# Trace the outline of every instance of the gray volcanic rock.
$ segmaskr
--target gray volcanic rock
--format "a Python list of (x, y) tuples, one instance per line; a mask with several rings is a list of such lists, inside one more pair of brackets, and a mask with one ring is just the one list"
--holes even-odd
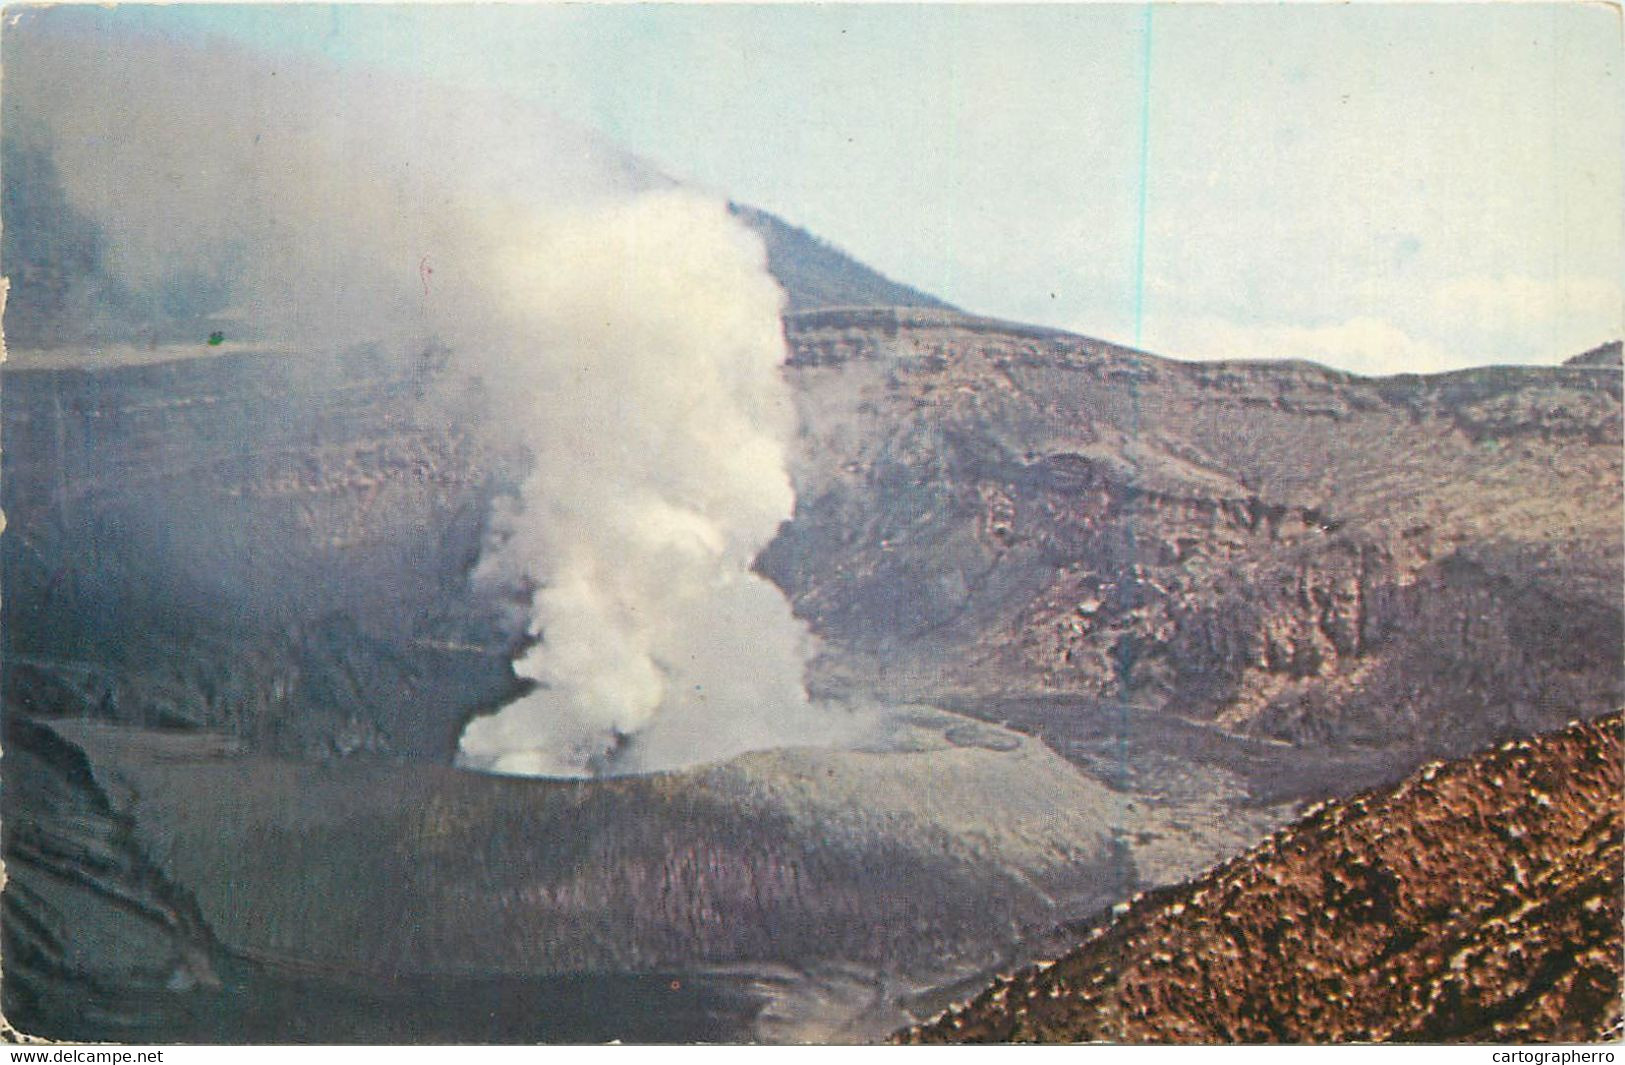
[[(873, 981), (927, 985), (965, 979), (1000, 963), (1010, 945), (1102, 908), (1137, 883), (1133, 863), (1117, 837), (1123, 801), (1032, 739), (942, 713), (917, 711), (877, 736), (872, 751), (776, 750), (690, 771), (588, 782), (494, 777), (430, 765), (359, 757), (331, 764), (269, 758), (217, 733), (149, 730), (69, 719), (14, 728), (7, 771), (27, 773), (29, 795), (7, 797), (7, 1011), (16, 1023), (47, 1034), (243, 1038), (198, 1026), (199, 1003), (249, 973), (306, 973), (354, 990), (399, 979), (466, 981), (674, 972), (743, 965), (738, 976), (837, 962)], [(355, 1036), (319, 1011), (278, 1021), (330, 1040)], [(550, 1028), (537, 1017), (536, 1038), (564, 1038), (575, 1021), (565, 1014)], [(102, 1015), (69, 1022), (79, 997), (98, 1002)], [(881, 1035), (901, 1015), (883, 1012), (861, 1035)], [(600, 1038), (631, 1035), (606, 1017)], [(95, 994), (109, 985), (126, 995), (104, 1003)], [(260, 1024), (275, 1020), (275, 1004), (262, 1004)], [(836, 1003), (836, 1020), (858, 1007)]]
[(885, 277), (804, 230), (768, 212), (742, 204), (730, 204), (731, 214), (761, 237), (768, 257), (768, 268), (785, 292), (787, 311), (796, 312), (829, 308), (890, 307), (952, 308), (942, 300)]
[(1565, 365), (1584, 365), (1607, 366), (1618, 368), (1622, 366), (1622, 342), (1617, 340), (1602, 345), (1566, 360)]
[(263, 758), (208, 733), (163, 733), (88, 722), (55, 721), (50, 730), (83, 753), (102, 793), (131, 820), (133, 837), (169, 880), (191, 897), (214, 935), (237, 954), (348, 971), (531, 973), (636, 970), (747, 960), (795, 963), (834, 957), (900, 971), (994, 960), (1001, 944), (1108, 904), (1132, 881), (1132, 866), (1112, 855), (1113, 797), (1037, 742), (1010, 734), (1011, 750), (952, 743), (941, 735), (959, 719), (937, 714), (904, 726), (907, 750), (766, 752), (687, 771), (586, 782), (491, 776), (432, 766), (357, 758), (337, 766)]
[(474, 602), (467, 583), (502, 463), (428, 396), (431, 365), (380, 364), (361, 352), (330, 363), (312, 358), (241, 355), (95, 370), (7, 371), (4, 404), (5, 626), (8, 704), (38, 714), (90, 714), (125, 723), (221, 729), (269, 750), (315, 755), (371, 750), (449, 762), (463, 719), (516, 693), (505, 636), (494, 628), (495, 604)]
[[(820, 633), (848, 653), (829, 656), (826, 685), (876, 686), (1007, 718), (1012, 694), (1079, 706), (1119, 703), (1289, 743), (1460, 752), (1493, 738), (1553, 726), (1578, 707), (1602, 713), (1621, 697), (1620, 375), (1596, 366), (1489, 368), (1430, 377), (1364, 379), (1303, 363), (1182, 364), (1070, 335), (934, 311), (815, 312), (787, 320), (805, 435), (796, 518), (758, 562)], [(1045, 735), (1064, 735), (1066, 711), (1029, 722)]]

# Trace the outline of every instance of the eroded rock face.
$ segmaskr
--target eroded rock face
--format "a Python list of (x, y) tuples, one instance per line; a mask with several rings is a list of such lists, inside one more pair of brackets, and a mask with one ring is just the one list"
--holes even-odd
[(1405, 745), (1458, 754), (1485, 740), (1556, 725), (1575, 707), (1599, 713), (1621, 698), (1620, 374), (1605, 367), (1489, 368), (1427, 378), (1360, 379), (1307, 364), (1179, 364), (1075, 337), (937, 312), (815, 312), (788, 320), (806, 437), (796, 517), (760, 560), (818, 631), (852, 655), (831, 655), (826, 683), (871, 684), (974, 705), (1014, 693), (1118, 701), (1298, 744)]
[[(954, 701), (968, 710), (1011, 695), (1121, 702), (1295, 743), (1412, 747), (1443, 753), (1552, 725), (1568, 706), (1598, 712), (1621, 698), (1620, 374), (1605, 367), (1495, 368), (1429, 378), (1359, 379), (1304, 364), (1177, 364), (1075, 337), (934, 311), (815, 312), (788, 320), (803, 428), (796, 516), (758, 561), (831, 648), (819, 684)], [(409, 366), (360, 353), (337, 362), (244, 356), (101, 371), (8, 372), (5, 410), (6, 634), (11, 695), (39, 711), (224, 729), (269, 750), (318, 756), (362, 749), (445, 762), (465, 717), (513, 696), (513, 628), (467, 584), (490, 503), (523, 461), (482, 443), (454, 375), (434, 355)]]
[(1461, 762), (1429, 765), (1394, 791), (1330, 804), (1196, 882), (1138, 899), (1082, 947), (1060, 959), (1000, 980), (973, 1002), (898, 1036), (904, 1042), (1112, 1041), (1138, 1043), (1445, 1041), (1585, 1042), (1603, 1039), (1620, 1024), (1622, 932), (1620, 872), (1625, 829), (1620, 800), (1624, 783), (1620, 717), (1616, 714), (1527, 741), (1512, 741)]

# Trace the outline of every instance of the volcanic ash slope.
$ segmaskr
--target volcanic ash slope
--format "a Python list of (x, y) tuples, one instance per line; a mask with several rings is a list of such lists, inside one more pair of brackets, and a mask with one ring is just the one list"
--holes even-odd
[[(920, 712), (885, 739), (885, 751), (779, 750), (679, 772), (588, 781), (504, 778), (378, 758), (322, 764), (265, 757), (218, 736), (59, 720), (46, 728), (83, 757), (98, 789), (150, 870), (196, 904), (196, 919), (227, 952), (267, 962), (355, 975), (632, 971), (744, 962), (799, 964), (832, 958), (890, 971), (970, 972), (995, 963), (1009, 943), (1102, 907), (1132, 888), (1132, 867), (1112, 830), (1125, 823), (1122, 797), (1085, 776), (1034, 739), (951, 715)], [(28, 924), (51, 933), (52, 907), (39, 907)], [(38, 833), (62, 835), (65, 823), (36, 815)], [(27, 908), (29, 893), (17, 891), (12, 905)], [(46, 849), (62, 850), (71, 840), (48, 839)]]

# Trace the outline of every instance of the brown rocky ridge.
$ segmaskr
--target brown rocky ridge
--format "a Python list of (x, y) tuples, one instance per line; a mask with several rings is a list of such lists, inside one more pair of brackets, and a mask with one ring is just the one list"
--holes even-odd
[(1331, 802), (1198, 880), (1137, 897), (1079, 948), (1059, 959), (1001, 978), (974, 1000), (893, 1038), (906, 1043), (1114, 1041), (1132, 1043), (1455, 1041), (1591, 1041), (1618, 1033), (1621, 1015), (1622, 717), (1617, 713), (1528, 740), (1510, 741), (1462, 761), (1429, 764), (1392, 791)]
[(527, 479), (532, 459), (491, 411), (471, 353), (374, 345), (310, 351), (238, 334), (224, 290), (196, 284), (161, 300), (127, 290), (103, 264), (108, 242), (61, 192), (51, 155), (7, 136), (2, 259), (12, 281), (0, 453), (4, 758), (4, 1010), (22, 1030), (65, 1039), (872, 1040), (1078, 935), (1075, 923), (1136, 892), (1180, 882), (1252, 846), (1317, 800), (1393, 784), (1419, 765), (1605, 712), (1621, 703), (1621, 385), (1617, 343), (1550, 365), (1368, 380), (1305, 363), (1182, 363), (1077, 335), (971, 316), (879, 275), (790, 224), (740, 205), (786, 295), (787, 376), (801, 420), (792, 471), (798, 507), (755, 565), (782, 588), (823, 649), (807, 680), (819, 697), (899, 712), (895, 735), (866, 749), (765, 752), (664, 776), (569, 782), (496, 780), (452, 768), (462, 726), (525, 690), (512, 662), (529, 640), (508, 602), (471, 582), (495, 504)]

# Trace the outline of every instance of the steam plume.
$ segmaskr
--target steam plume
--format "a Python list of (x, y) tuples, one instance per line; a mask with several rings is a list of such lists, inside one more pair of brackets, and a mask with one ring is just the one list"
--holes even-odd
[(784, 456), (795, 421), (779, 370), (783, 355), (777, 287), (766, 273), (761, 244), (731, 221), (722, 205), (682, 192), (665, 192), (571, 216), (533, 236), (504, 268), (523, 327), (547, 355), (508, 363), (505, 418), (519, 424), (539, 461), (517, 501), (498, 516), (495, 542), (479, 567), (482, 580), (536, 583), (530, 631), (541, 639), (516, 667), (543, 685), (519, 703), (468, 728), (461, 743), (466, 758), (504, 771), (566, 773), (589, 768), (655, 768), (811, 736), (802, 679), (807, 637), (777, 589), (751, 572), (750, 563), (794, 507)]
[(105, 240), (104, 285), (85, 305), (96, 335), (142, 335), (175, 307), (233, 322), (234, 335), (333, 351), (348, 344), (447, 345), (493, 397), (488, 430), (523, 446), (533, 463), (520, 492), (492, 514), (490, 544), (474, 575), (481, 587), (532, 592), (524, 626), (535, 640), (515, 668), (538, 684), (526, 698), (469, 726), (460, 744), (465, 764), (509, 772), (560, 774), (657, 769), (790, 742), (831, 741), (831, 720), (808, 705), (802, 678), (809, 638), (776, 589), (750, 571), (750, 563), (794, 506), (785, 455), (795, 421), (781, 377), (780, 292), (766, 272), (763, 248), (716, 200), (683, 190), (561, 123), (517, 105), (414, 82), (271, 59), (218, 43), (203, 49), (130, 32), (114, 10), (28, 11), (6, 38), (7, 137), (51, 157), (69, 209), (90, 219)]

